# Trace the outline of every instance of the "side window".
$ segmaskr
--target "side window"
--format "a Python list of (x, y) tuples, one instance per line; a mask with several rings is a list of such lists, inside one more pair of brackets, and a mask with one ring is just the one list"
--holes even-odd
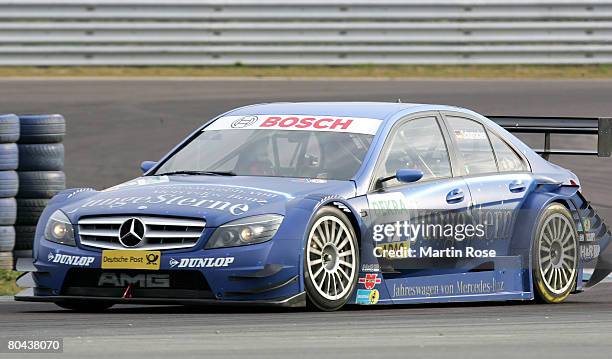
[(497, 167), (493, 151), (486, 132), (484, 126), (472, 120), (458, 117), (446, 116), (450, 127), (452, 137), (453, 136), (458, 147), (458, 154), (463, 160), (465, 170), (468, 175), (497, 172)]
[(489, 133), (489, 137), (493, 146), (494, 151), (497, 158), (498, 167), (500, 172), (519, 171), (525, 171), (528, 169), (526, 164), (516, 152), (505, 142), (496, 135), (490, 132)]
[[(398, 169), (420, 169), (424, 174), (423, 179), (430, 179), (451, 177), (451, 168), (447, 148), (442, 134), (435, 117), (425, 117), (408, 121), (400, 126), (392, 135), (391, 143), (383, 157), (383, 166), (379, 170), (378, 178), (385, 177), (394, 175)], [(398, 184), (397, 180), (385, 182), (385, 186), (392, 186)]]

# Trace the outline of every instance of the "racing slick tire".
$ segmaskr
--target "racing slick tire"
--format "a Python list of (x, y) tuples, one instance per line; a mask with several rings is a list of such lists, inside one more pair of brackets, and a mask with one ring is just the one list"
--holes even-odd
[(61, 171), (64, 167), (64, 146), (60, 143), (51, 143), (47, 144), (19, 144), (18, 148), (19, 152), (19, 171)]
[(19, 138), (20, 132), (19, 117), (13, 114), (9, 114), (7, 115), (0, 115), (0, 143), (10, 143), (17, 142)]
[(102, 312), (108, 309), (115, 304), (103, 301), (96, 301), (74, 300), (65, 300), (63, 301), (54, 302), (56, 305), (64, 309), (72, 310), (72, 311), (89, 313)]
[(19, 172), (19, 189), (17, 197), (22, 198), (51, 198), (59, 192), (65, 189), (65, 174), (60, 171), (25, 171), (23, 172)]
[(18, 168), (19, 161), (18, 160), (18, 148), (17, 144), (13, 143), (0, 143), (0, 171), (15, 170)]
[(533, 242), (532, 255), (535, 301), (546, 303), (559, 303), (564, 301), (575, 288), (578, 269), (579, 252), (577, 231), (571, 214), (566, 207), (557, 203), (553, 203), (544, 209), (543, 213), (540, 217)]
[(14, 249), (15, 241), (15, 232), (14, 227), (10, 226), (0, 226), (0, 252), (10, 252)]
[(33, 226), (37, 225), (39, 219), (43, 211), (46, 207), (50, 199), (33, 199), (19, 198), (16, 200), (17, 204), (17, 218), (15, 223), (18, 225), (29, 225)]
[(15, 228), (15, 245), (14, 250), (29, 250), (33, 249), (33, 244), (36, 230), (36, 226), (24, 226), (17, 225)]
[(359, 268), (359, 248), (356, 234), (350, 221), (344, 213), (335, 207), (326, 206), (320, 209), (313, 218), (308, 230), (308, 235), (304, 252), (304, 281), (306, 290), (308, 307), (326, 311), (338, 310), (345, 305), (355, 290)]
[(20, 134), (19, 143), (57, 143), (62, 142), (66, 129), (65, 121), (64, 117), (58, 114), (53, 114), (51, 115), (30, 115), (20, 116)]
[(16, 196), (18, 192), (19, 183), (18, 176), (17, 172), (13, 171), (0, 171), (0, 198), (7, 198)]
[(14, 198), (0, 198), (0, 226), (10, 226), (14, 225), (17, 217), (17, 204)]

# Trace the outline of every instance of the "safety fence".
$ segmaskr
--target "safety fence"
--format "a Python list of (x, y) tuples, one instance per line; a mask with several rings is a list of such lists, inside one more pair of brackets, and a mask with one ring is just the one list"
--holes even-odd
[(416, 0), (408, 1), (386, 0), (302, 0), (290, 1), (268, 0), (163, 0), (0, 0), (0, 65), (207, 65), (392, 64), (583, 64), (612, 63), (612, 0), (567, 1), (563, 0), (510, 1), (506, 0)]

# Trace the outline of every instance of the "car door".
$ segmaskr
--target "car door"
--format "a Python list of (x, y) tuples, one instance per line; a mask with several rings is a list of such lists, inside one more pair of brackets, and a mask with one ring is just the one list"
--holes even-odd
[(459, 165), (458, 169), (468, 186), (472, 200), (471, 214), (474, 222), (486, 228), (484, 237), (467, 240), (466, 245), (485, 250), (495, 250), (497, 256), (507, 256), (516, 217), (533, 180), (530, 172), (528, 164), (516, 150), (498, 134), (484, 126), (480, 121), (458, 113), (444, 113), (444, 120), (449, 130), (451, 140), (454, 145)]
[[(438, 112), (419, 115), (401, 120), (392, 128), (386, 140), (377, 162), (372, 180), (371, 189), (367, 196), (376, 257), (383, 272), (398, 273), (425, 271), (450, 265), (452, 268), (452, 260), (421, 255), (420, 247), (440, 250), (455, 245), (454, 241), (439, 237), (437, 233), (425, 233), (424, 226), (437, 223), (442, 225), (450, 223), (448, 216), (462, 216), (467, 213), (471, 202), (471, 196), (466, 182), (460, 177), (453, 176), (452, 156), (449, 152), (448, 137)], [(402, 183), (394, 179), (381, 183), (377, 179), (392, 177), (398, 169), (420, 169), (424, 176), (418, 181), (411, 183)], [(403, 250), (403, 256), (392, 255), (390, 251)], [(414, 256), (405, 256), (411, 249)]]

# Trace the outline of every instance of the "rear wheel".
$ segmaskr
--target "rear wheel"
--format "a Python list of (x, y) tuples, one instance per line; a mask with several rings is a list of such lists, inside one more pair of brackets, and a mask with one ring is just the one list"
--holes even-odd
[(341, 211), (333, 207), (323, 207), (315, 216), (311, 225), (305, 249), (304, 267), (305, 282), (308, 304), (325, 311), (331, 311), (339, 309), (346, 303), (353, 292), (356, 284), (356, 279), (359, 266), (359, 248), (354, 230), (347, 216)]
[(108, 309), (113, 306), (113, 303), (106, 302), (102, 301), (95, 301), (73, 300), (68, 300), (66, 301), (61, 301), (55, 302), (56, 305), (64, 309), (67, 309), (79, 312), (102, 312)]
[(533, 271), (535, 294), (538, 301), (549, 303), (560, 303), (566, 299), (575, 287), (578, 269), (578, 235), (571, 214), (562, 204), (552, 204), (546, 208), (539, 222), (533, 246)]

